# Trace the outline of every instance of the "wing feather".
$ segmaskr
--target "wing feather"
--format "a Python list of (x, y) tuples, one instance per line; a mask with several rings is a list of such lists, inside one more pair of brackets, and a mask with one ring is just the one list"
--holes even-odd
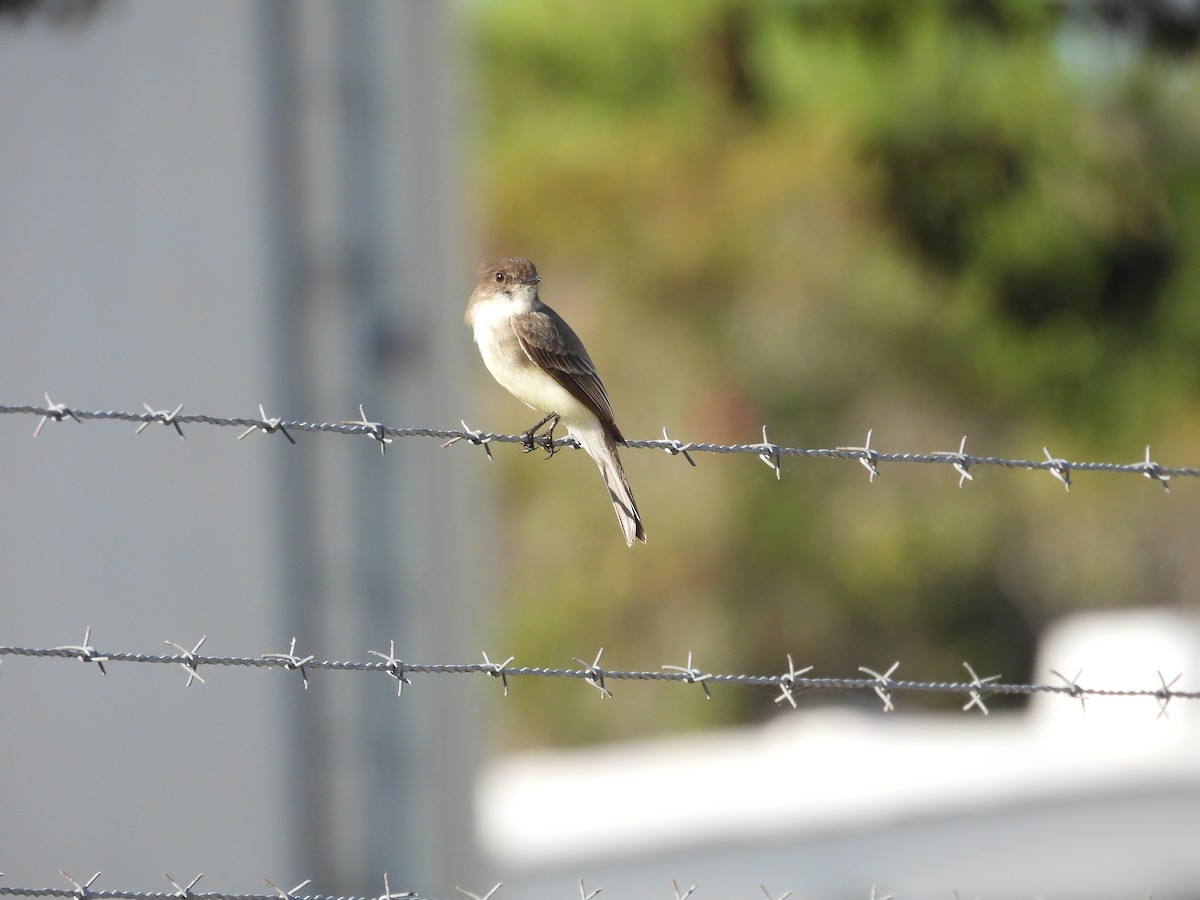
[(512, 316), (512, 327), (521, 347), (531, 360), (549, 374), (578, 401), (595, 414), (604, 427), (611, 432), (616, 441), (623, 443), (624, 439), (617, 428), (609, 399), (597, 372), (581, 341), (565, 321), (550, 307), (540, 304), (538, 309)]

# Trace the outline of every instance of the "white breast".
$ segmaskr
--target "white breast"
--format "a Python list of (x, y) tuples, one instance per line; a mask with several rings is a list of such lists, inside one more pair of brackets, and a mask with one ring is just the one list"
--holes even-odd
[(594, 415), (555, 380), (528, 357), (510, 326), (513, 314), (527, 312), (531, 307), (529, 300), (500, 296), (474, 307), (471, 320), (474, 338), (486, 366), (498, 383), (529, 407), (543, 413), (556, 412), (567, 426), (594, 419)]

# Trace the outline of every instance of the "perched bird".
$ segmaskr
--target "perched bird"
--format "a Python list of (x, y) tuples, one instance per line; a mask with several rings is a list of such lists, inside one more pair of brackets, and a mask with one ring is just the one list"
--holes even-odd
[[(646, 539), (641, 519), (618, 455), (617, 444), (626, 442), (614, 420), (609, 399), (589, 355), (577, 335), (558, 314), (539, 299), (538, 285), (541, 280), (532, 262), (523, 258), (507, 258), (482, 265), (466, 311), (465, 321), (471, 328), (485, 365), (499, 384), (532, 409), (545, 414), (545, 418), (525, 434), (531, 449), (537, 429), (549, 422), (550, 434), (559, 420), (598, 466), (610, 494), (627, 546)], [(552, 449), (551, 439), (543, 444)]]

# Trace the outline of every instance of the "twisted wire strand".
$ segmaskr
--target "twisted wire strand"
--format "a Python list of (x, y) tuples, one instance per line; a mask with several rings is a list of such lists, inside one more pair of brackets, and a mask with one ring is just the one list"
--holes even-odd
[[(692, 453), (745, 454), (758, 456), (777, 468), (778, 457), (819, 458), (854, 460), (873, 466), (882, 463), (942, 464), (959, 467), (990, 466), (1029, 471), (1049, 471), (1068, 481), (1070, 472), (1101, 472), (1144, 475), (1165, 483), (1172, 478), (1200, 477), (1200, 468), (1161, 465), (1149, 459), (1131, 463), (1058, 459), (1048, 457), (1043, 460), (974, 455), (965, 452), (965, 445), (958, 451), (912, 452), (887, 452), (871, 449), (869, 439), (865, 447), (805, 448), (778, 445), (766, 440), (752, 443), (730, 444), (679, 441), (665, 436), (661, 439), (627, 441), (625, 446), (634, 449), (655, 449), (689, 457)], [(366, 435), (378, 441), (400, 438), (428, 438), (451, 443), (461, 441), (484, 447), (493, 443), (530, 444), (528, 435), (498, 433), (462, 428), (394, 427), (364, 420), (335, 422), (314, 422), (248, 417), (226, 417), (204, 414), (183, 414), (180, 407), (173, 411), (83, 410), (49, 402), (45, 405), (0, 405), (0, 415), (27, 415), (41, 418), (38, 430), (48, 421), (116, 420), (145, 425), (156, 423), (173, 426), (198, 425), (241, 428), (272, 433), (276, 431)], [(570, 436), (554, 439), (556, 449), (577, 446)]]
[(1064, 678), (1062, 684), (1006, 682), (991, 679), (955, 680), (928, 680), (899, 678), (873, 673), (867, 677), (828, 677), (789, 672), (779, 674), (707, 673), (691, 666), (666, 666), (658, 670), (629, 670), (601, 668), (598, 664), (577, 668), (513, 665), (510, 660), (504, 663), (412, 663), (380, 653), (381, 660), (324, 660), (296, 655), (294, 647), (287, 653), (271, 653), (256, 657), (202, 655), (198, 653), (160, 654), (98, 650), (85, 640), (84, 644), (50, 648), (0, 646), (0, 657), (18, 657), (72, 659), (86, 662), (178, 665), (191, 672), (203, 667), (281, 668), (314, 671), (381, 673), (406, 679), (411, 675), (479, 674), (506, 678), (563, 678), (599, 683), (615, 681), (642, 681), (776, 687), (794, 693), (817, 691), (850, 691), (923, 692), (968, 695), (1018, 695), (1053, 694), (1071, 697), (1149, 697), (1164, 701), (1200, 699), (1200, 691), (1174, 689), (1159, 675), (1162, 687), (1128, 688), (1090, 687)]

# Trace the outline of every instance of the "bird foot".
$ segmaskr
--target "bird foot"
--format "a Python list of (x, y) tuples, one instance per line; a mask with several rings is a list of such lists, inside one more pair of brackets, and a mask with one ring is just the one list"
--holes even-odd
[[(547, 453), (547, 458), (553, 456), (558, 449), (554, 444), (553, 432), (559, 421), (560, 417), (555, 413), (550, 413), (521, 435), (523, 452), (530, 452), (539, 447)], [(538, 430), (549, 423), (545, 433), (538, 435)]]

